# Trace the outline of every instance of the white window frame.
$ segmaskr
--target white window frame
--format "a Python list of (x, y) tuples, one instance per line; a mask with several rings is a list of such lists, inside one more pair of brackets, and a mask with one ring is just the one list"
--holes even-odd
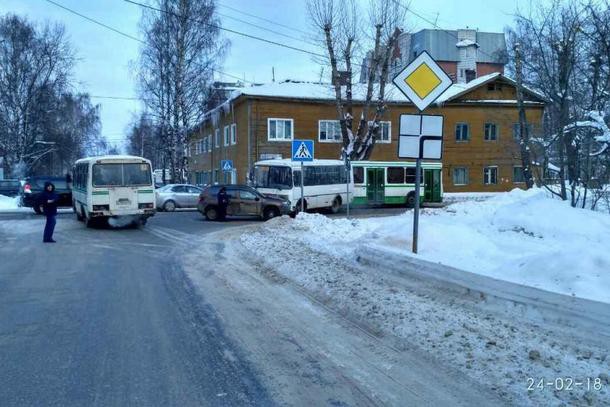
[[(465, 186), (469, 184), (469, 171), (468, 167), (464, 166), (460, 166), (458, 167), (454, 167), (452, 170), (452, 181), (454, 186)], [(455, 170), (460, 169), (464, 170), (465, 179), (465, 183), (456, 183), (455, 180)]]
[[(512, 178), (513, 183), (518, 184), (524, 184), (525, 182), (525, 176), (523, 172), (523, 166), (521, 165), (513, 165), (513, 169)], [(516, 181), (515, 178), (515, 168), (521, 168), (523, 180), (521, 181)]]
[(322, 123), (323, 123), (327, 126), (326, 130), (327, 136), (328, 134), (328, 123), (339, 124), (340, 124), (340, 120), (335, 120), (325, 119), (323, 120), (318, 120), (318, 141), (321, 143), (340, 143), (342, 142), (342, 138), (340, 126), (339, 127), (339, 139), (321, 139), (321, 131)]
[[(498, 141), (499, 136), (498, 131), (498, 126), (496, 123), (492, 122), (485, 122), (484, 125), (484, 141), (489, 142), (494, 142)], [(488, 139), (487, 136), (487, 131), (488, 125), (492, 125), (495, 130), (495, 138), (493, 139)]]
[[(268, 118), (267, 121), (267, 129), (268, 141), (273, 142), (281, 142), (292, 141), (294, 138), (294, 120), (291, 118)], [(271, 138), (271, 121), (289, 121), (291, 124), (291, 129), (290, 138), (280, 138), (282, 139), (275, 138)], [(277, 124), (276, 126), (276, 132), (277, 130)]]
[[(484, 185), (498, 185), (498, 166), (496, 165), (492, 165), (488, 166), (485, 166), (484, 168), (483, 181)], [(492, 183), (488, 182), (487, 177), (486, 170), (488, 170), (489, 169), (495, 169), (496, 176), (495, 177), (495, 183)]]
[(231, 145), (236, 145), (237, 143), (237, 136), (236, 127), (236, 123), (232, 123), (234, 124), (231, 124), (230, 135), (231, 141), (230, 139)]
[[(457, 134), (454, 134), (454, 139), (456, 143), (465, 143), (470, 141), (470, 127), (468, 123), (464, 122), (457, 122), (455, 125), (455, 129), (457, 133), (457, 129), (459, 125), (460, 126), (465, 125), (467, 130), (466, 131), (466, 138), (464, 139), (460, 138), (460, 139), (457, 138)], [(460, 135), (462, 135), (462, 133), (460, 130)]]
[(207, 137), (208, 141), (207, 142), (207, 152), (211, 152), (212, 150), (212, 134), (209, 134)]
[(225, 147), (230, 145), (230, 126), (228, 125), (226, 126), (224, 126), (223, 133), (223, 144)]
[[(380, 121), (380, 135), (381, 137), (375, 142), (379, 143), (390, 144), (392, 140), (392, 125), (391, 121)], [(387, 123), (388, 129), (388, 140), (384, 140), (383, 137), (383, 125)]]
[(220, 129), (218, 128), (219, 129), (215, 129), (214, 138), (214, 148), (220, 148)]

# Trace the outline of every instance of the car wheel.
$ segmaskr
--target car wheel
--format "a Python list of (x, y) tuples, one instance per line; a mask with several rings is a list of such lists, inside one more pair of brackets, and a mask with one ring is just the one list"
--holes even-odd
[(268, 220), (279, 216), (280, 215), (280, 211), (275, 207), (271, 206), (266, 208), (265, 209), (263, 213), (263, 218), (264, 220)]
[(205, 209), (205, 216), (207, 220), (214, 221), (218, 219), (218, 212), (217, 208), (213, 206), (210, 206)]
[(411, 192), (407, 195), (406, 200), (406, 204), (407, 208), (414, 208), (415, 204), (415, 194), (414, 192)]
[(330, 209), (333, 214), (337, 214), (339, 211), (341, 207), (342, 203), (341, 198), (337, 196), (334, 199), (332, 202)]
[(167, 212), (172, 212), (176, 209), (176, 205), (174, 201), (170, 200), (169, 200), (165, 202), (163, 206), (163, 210)]

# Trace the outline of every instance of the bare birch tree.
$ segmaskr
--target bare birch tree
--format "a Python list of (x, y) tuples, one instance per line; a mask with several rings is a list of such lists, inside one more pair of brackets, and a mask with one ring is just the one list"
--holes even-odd
[(184, 178), (187, 170), (186, 165), (187, 134), (201, 119), (206, 107), (207, 90), (212, 79), (214, 70), (224, 54), (227, 44), (221, 40), (218, 28), (220, 24), (216, 15), (215, 0), (155, 0), (152, 7), (144, 10), (141, 24), (145, 43), (141, 50), (139, 62), (139, 77), (140, 89), (148, 110), (155, 122), (155, 126), (160, 130), (160, 136), (172, 181)]
[[(355, 1), (309, 0), (307, 5), (310, 18), (314, 27), (321, 36), (321, 41), (328, 57), (324, 63), (330, 65), (331, 79), (334, 91), (335, 103), (342, 136), (342, 154), (347, 156), (350, 160), (365, 160), (370, 158), (376, 142), (380, 136), (380, 122), (386, 109), (386, 86), (388, 79), (390, 60), (405, 21), (406, 6), (397, 0), (371, 0), (368, 7), (368, 18), (365, 17)], [(359, 119), (354, 120), (354, 89), (353, 80), (355, 68), (361, 65), (353, 63), (357, 55), (356, 51), (372, 45), (371, 63), (368, 67), (366, 89), (363, 102), (357, 101), (362, 107)]]

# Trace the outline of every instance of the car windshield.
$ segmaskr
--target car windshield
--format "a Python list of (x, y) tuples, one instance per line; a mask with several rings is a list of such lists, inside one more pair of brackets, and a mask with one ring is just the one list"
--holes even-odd
[(290, 167), (280, 166), (256, 166), (254, 172), (254, 182), (256, 188), (265, 188), (288, 189), (292, 188), (293, 183), (292, 178), (292, 171)]
[(41, 179), (36, 179), (30, 184), (34, 184), (36, 188), (44, 189), (45, 183), (50, 182), (54, 185), (56, 189), (68, 189), (67, 184), (65, 179), (63, 178), (59, 179), (47, 178), (39, 178)]
[(93, 167), (93, 186), (147, 186), (152, 185), (152, 179), (149, 163), (109, 163), (107, 164), (95, 164)]

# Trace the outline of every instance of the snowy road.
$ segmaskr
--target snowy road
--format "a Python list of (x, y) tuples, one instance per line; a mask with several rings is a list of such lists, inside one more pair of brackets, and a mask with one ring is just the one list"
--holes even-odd
[[(336, 273), (352, 273), (346, 281), (334, 274), (324, 274), (318, 290), (262, 262), (260, 254), (241, 245), (240, 235), (262, 225), (257, 222), (233, 221), (226, 224), (204, 222), (196, 211), (156, 215), (144, 229), (88, 230), (68, 215), (60, 216), (56, 245), (39, 244), (41, 217), (0, 217), (0, 360), (0, 405), (104, 405), (168, 405), (183, 406), (218, 405), (367, 406), (372, 405), (487, 406), (522, 404), (482, 377), (465, 374), (460, 366), (467, 352), (454, 359), (446, 358), (447, 345), (461, 335), (459, 324), (472, 325), (473, 333), (460, 337), (466, 342), (490, 329), (503, 333), (508, 328), (495, 326), (493, 317), (482, 328), (466, 309), (414, 293), (404, 282), (391, 286), (383, 297), (406, 294), (412, 297), (401, 305), (412, 330), (396, 323), (397, 334), (378, 320), (387, 302), (382, 298), (363, 307), (378, 310), (366, 315), (344, 296), (350, 284), (365, 282), (372, 293), (388, 282), (363, 277), (361, 272), (327, 262), (333, 258), (321, 256), (302, 270), (313, 278), (315, 268), (322, 270), (331, 265)], [(438, 344), (434, 338), (441, 326), (433, 322), (455, 315), (454, 336)], [(428, 333), (420, 329), (426, 311), (429, 315)], [(594, 400), (597, 406), (607, 393), (597, 393)], [(497, 341), (498, 350), (510, 345)], [(358, 302), (375, 298), (361, 295)], [(476, 346), (471, 352), (480, 355)]]

